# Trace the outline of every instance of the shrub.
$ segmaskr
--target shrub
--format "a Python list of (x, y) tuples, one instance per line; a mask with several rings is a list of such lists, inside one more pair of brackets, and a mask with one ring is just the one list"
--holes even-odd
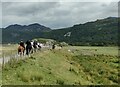
[(23, 74), (19, 75), (21, 74), (17, 75), (20, 76), (22, 81), (25, 82), (29, 82), (30, 80), (30, 75), (25, 75)]

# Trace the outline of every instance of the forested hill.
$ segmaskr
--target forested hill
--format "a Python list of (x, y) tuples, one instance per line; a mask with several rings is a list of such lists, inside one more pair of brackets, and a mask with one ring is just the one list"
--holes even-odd
[(38, 38), (42, 36), (44, 32), (48, 32), (52, 30), (51, 29), (42, 25), (41, 25), (37, 23), (33, 23), (35, 24), (25, 25), (17, 25), (19, 24), (10, 25), (7, 27), (2, 29), (2, 43), (14, 43), (18, 42), (22, 39), (26, 41), (27, 40), (35, 38)]
[(49, 37), (58, 41), (64, 41), (72, 45), (117, 45), (118, 37), (118, 20), (120, 20), (120, 18), (113, 17), (109, 17), (109, 18), (98, 20), (92, 22), (88, 22), (84, 24), (80, 24), (72, 26), (72, 27), (61, 29), (53, 30), (48, 33), (45, 35), (47, 39)]
[[(21, 39), (25, 40), (35, 38), (41, 37), (44, 38), (54, 39), (58, 41), (66, 42), (72, 45), (117, 45), (118, 37), (118, 20), (120, 20), (120, 18), (113, 17), (109, 17), (109, 18), (102, 19), (91, 22), (88, 22), (84, 24), (81, 24), (75, 25), (71, 27), (61, 29), (51, 30), (50, 28), (43, 26), (44, 27), (43, 29), (39, 28), (39, 24), (37, 24), (37, 27), (33, 26), (34, 24), (30, 26), (28, 27), (30, 28), (21, 28), (21, 26), (19, 25), (13, 25), (11, 29), (10, 27), (12, 26), (9, 26), (2, 31), (3, 35), (3, 43), (13, 42), (17, 42)], [(25, 25), (24, 27), (26, 27)]]

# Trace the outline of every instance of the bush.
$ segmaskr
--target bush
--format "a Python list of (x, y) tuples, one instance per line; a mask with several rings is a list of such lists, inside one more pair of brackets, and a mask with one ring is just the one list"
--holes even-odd
[(21, 79), (22, 79), (23, 82), (29, 82), (30, 80), (30, 76), (28, 75), (22, 75)]

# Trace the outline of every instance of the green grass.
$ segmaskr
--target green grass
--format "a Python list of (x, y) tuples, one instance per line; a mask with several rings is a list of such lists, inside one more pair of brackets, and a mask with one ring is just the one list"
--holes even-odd
[(93, 55), (96, 54), (109, 55), (114, 56), (118, 56), (118, 47), (102, 47), (98, 46), (100, 47), (94, 46), (70, 46), (65, 48), (68, 49), (75, 51), (73, 52), (77, 52), (77, 50), (80, 54), (82, 54), (80, 53)]
[(118, 61), (118, 58), (114, 57), (111, 57), (107, 58), (109, 57), (99, 55), (98, 57), (94, 57), (84, 56), (79, 55), (74, 57), (73, 56), (73, 61), (75, 61), (79, 63), (83, 70), (86, 74), (88, 76), (90, 76), (91, 80), (93, 83), (97, 82), (97, 84), (107, 84), (111, 83), (110, 84), (114, 83), (118, 83), (118, 78), (117, 80), (118, 75), (118, 71), (119, 67), (118, 68), (118, 63), (114, 63), (114, 61)]
[[(10, 62), (6, 64), (2, 72), (3, 80), (3, 84), (6, 85), (30, 85), (67, 85), (89, 85), (93, 84), (94, 85), (105, 85), (118, 84), (118, 82), (117, 77), (120, 76), (118, 72), (119, 69), (118, 62), (119, 64), (118, 57), (114, 55), (107, 56), (109, 55), (102, 55), (95, 53), (98, 55), (83, 55), (89, 50), (84, 50), (85, 48), (81, 49), (83, 47), (63, 47), (63, 49), (59, 50), (60, 49), (54, 50), (40, 51), (30, 56), (32, 57), (28, 58), (24, 59), (26, 60), (15, 61), (15, 59), (12, 63)], [(73, 50), (69, 52), (68, 49), (72, 49)], [(93, 49), (91, 48), (93, 47), (87, 48), (87, 46), (86, 49)]]

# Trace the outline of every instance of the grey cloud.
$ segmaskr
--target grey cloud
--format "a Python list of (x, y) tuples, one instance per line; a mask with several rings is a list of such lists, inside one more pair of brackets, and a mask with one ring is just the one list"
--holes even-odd
[(37, 13), (42, 13), (43, 11), (50, 10), (50, 9), (55, 7), (57, 4), (57, 2), (50, 2), (52, 3), (46, 2), (39, 2), (41, 3), (33, 2), (16, 2), (12, 3), (8, 2), (4, 2), (6, 3), (3, 3), (3, 8), (4, 14), (7, 14), (8, 12), (8, 15), (19, 15), (17, 16), (21, 15), (19, 16), (31, 15)]
[(75, 24), (86, 23), (84, 22), (95, 20), (101, 18), (103, 18), (111, 16), (118, 16), (116, 15), (117, 11), (117, 4), (115, 3), (108, 4), (100, 2), (38, 2), (40, 3), (34, 2), (14, 2), (10, 3), (4, 2), (2, 7), (3, 9), (3, 26), (8, 26), (8, 25), (16, 23), (21, 24), (30, 24), (36, 22), (40, 23), (41, 24), (45, 25), (52, 28), (59, 28), (73, 26)]
[(0, 1), (0, 29), (2, 25), (2, 3)]

